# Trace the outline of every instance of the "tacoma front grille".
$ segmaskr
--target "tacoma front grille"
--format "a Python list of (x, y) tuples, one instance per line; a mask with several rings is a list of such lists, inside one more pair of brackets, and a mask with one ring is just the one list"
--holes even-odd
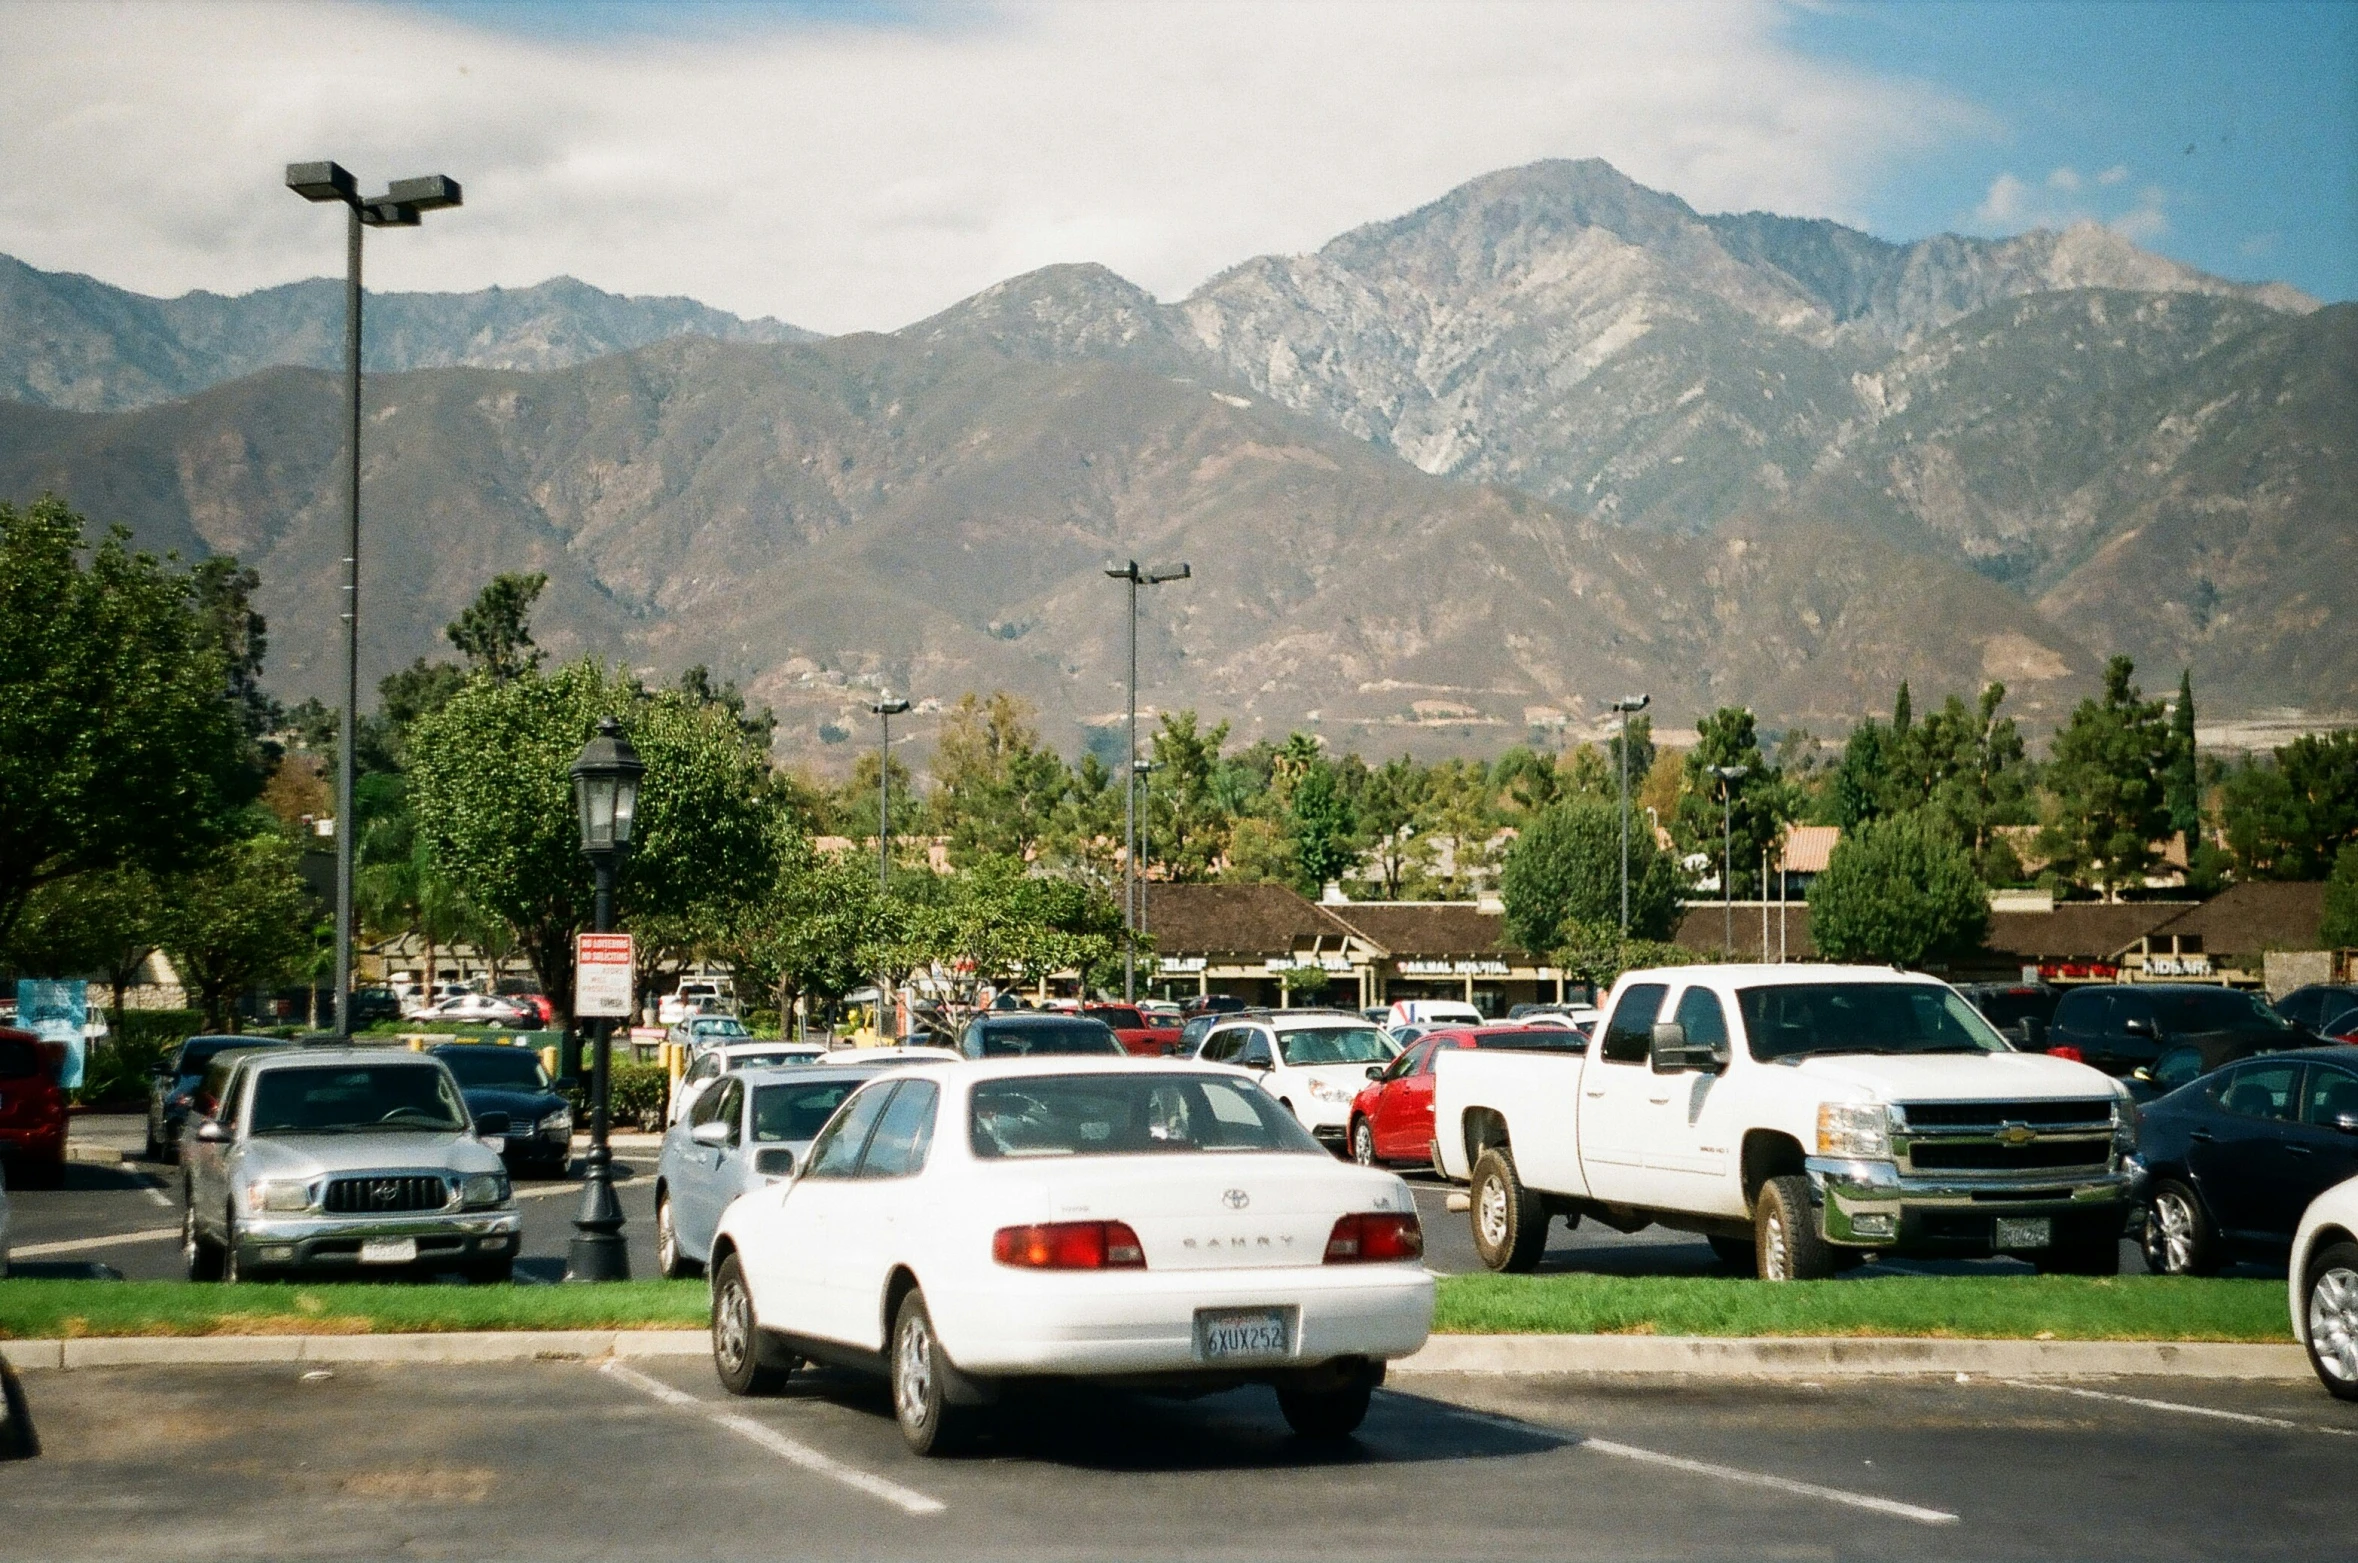
[(454, 1196), (450, 1181), (441, 1176), (419, 1175), (340, 1177), (327, 1183), (321, 1207), (330, 1214), (376, 1214), (441, 1210)]

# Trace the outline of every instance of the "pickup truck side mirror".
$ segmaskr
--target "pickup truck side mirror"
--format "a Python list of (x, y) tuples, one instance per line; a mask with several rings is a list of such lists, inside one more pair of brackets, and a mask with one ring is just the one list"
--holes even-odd
[(1266, 1072), (1274, 1069), (1274, 1063), (1270, 1058), (1263, 1056), (1253, 1056), (1240, 1059), (1239, 1064), (1242, 1068)]
[(1657, 1021), (1652, 1025), (1650, 1043), (1650, 1062), (1652, 1070), (1657, 1074), (1717, 1069), (1721, 1062), (1714, 1049), (1706, 1045), (1691, 1044), (1682, 1023)]
[(2047, 1045), (2048, 1023), (2037, 1017), (2027, 1017), (2021, 1022), (2026, 1051), (2044, 1051)]
[(2123, 1023), (2124, 1034), (2152, 1039), (2156, 1034), (2153, 1022), (2143, 1018), (2128, 1018)]

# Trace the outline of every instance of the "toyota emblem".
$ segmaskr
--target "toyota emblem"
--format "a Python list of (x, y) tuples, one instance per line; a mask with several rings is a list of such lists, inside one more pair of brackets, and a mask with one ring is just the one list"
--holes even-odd
[(1250, 1204), (1250, 1197), (1246, 1190), (1233, 1188), (1224, 1192), (1222, 1199), (1225, 1206), (1232, 1210), (1242, 1210)]

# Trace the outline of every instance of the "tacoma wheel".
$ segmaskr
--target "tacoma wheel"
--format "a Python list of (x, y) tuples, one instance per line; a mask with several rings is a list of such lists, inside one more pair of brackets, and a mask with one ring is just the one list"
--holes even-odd
[(197, 1227), (192, 1203), (185, 1203), (184, 1208), (182, 1246), (187, 1278), (195, 1283), (221, 1280), (222, 1258), (220, 1249), (203, 1238)]

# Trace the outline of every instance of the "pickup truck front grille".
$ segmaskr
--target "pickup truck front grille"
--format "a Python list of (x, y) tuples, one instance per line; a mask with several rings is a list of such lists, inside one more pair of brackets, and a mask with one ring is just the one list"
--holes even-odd
[(453, 1199), (451, 1183), (446, 1177), (430, 1175), (336, 1177), (328, 1182), (322, 1198), (322, 1210), (334, 1214), (377, 1214), (441, 1210)]
[(1909, 1103), (1898, 1108), (1905, 1125), (1894, 1129), (1894, 1148), (1904, 1167), (1912, 1172), (2002, 1178), (2009, 1176), (2100, 1175), (2110, 1171), (2113, 1146), (2113, 1105), (2110, 1099), (2091, 1100)]
[(1901, 1108), (1911, 1129), (1959, 1129), (1990, 1133), (2009, 1121), (2040, 1129), (2070, 1127), (2089, 1129), (2110, 1128), (2113, 1102), (2109, 1099), (2002, 1102), (1939, 1102), (1902, 1104)]
[(2110, 1140), (2037, 1140), (2018, 1146), (1992, 1142), (1956, 1141), (1922, 1141), (1910, 1146), (1910, 1163), (1916, 1171), (2000, 1172), (2075, 1169), (2102, 1172), (2108, 1167)]

